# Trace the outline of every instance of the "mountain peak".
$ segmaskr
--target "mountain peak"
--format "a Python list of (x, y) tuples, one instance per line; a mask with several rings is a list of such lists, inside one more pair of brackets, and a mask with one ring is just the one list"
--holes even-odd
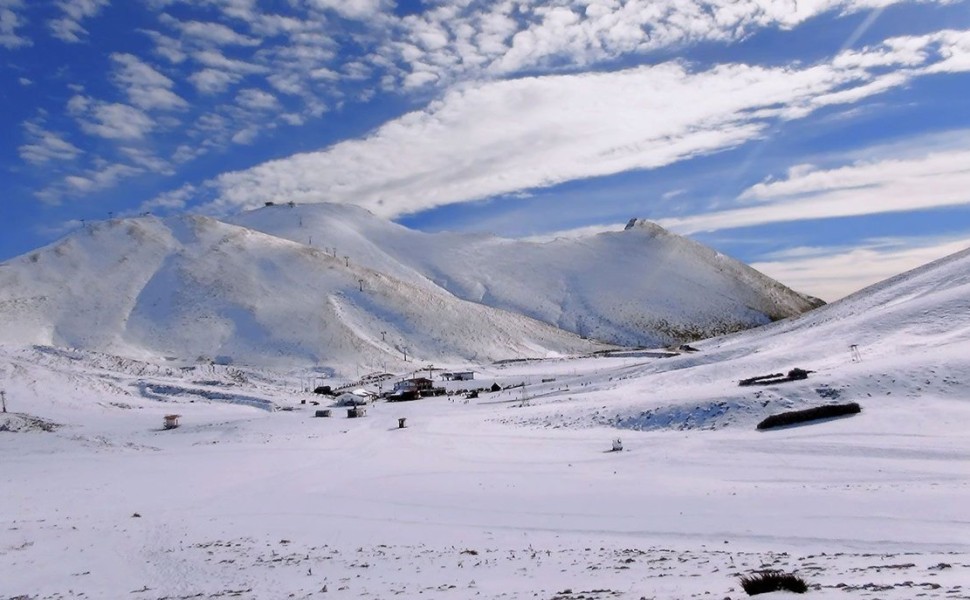
[(649, 220), (638, 218), (631, 218), (625, 226), (624, 231), (634, 230), (633, 229), (645, 231), (652, 236), (669, 235), (673, 235), (673, 234), (661, 226)]
[(540, 244), (476, 235), (418, 232), (381, 218), (362, 208), (339, 204), (301, 205), (275, 204), (222, 221), (206, 217), (138, 218), (93, 224), (0, 270), (0, 318), (11, 325), (0, 332), (0, 342), (59, 345), (139, 357), (176, 356), (184, 360), (219, 356), (250, 364), (322, 364), (338, 368), (364, 361), (373, 366), (411, 356), (441, 364), (583, 352), (603, 346), (589, 340), (621, 345), (659, 346), (741, 330), (806, 311), (815, 306), (803, 296), (740, 263), (646, 220), (632, 219), (627, 227), (648, 234), (593, 236), (578, 244), (566, 239)]

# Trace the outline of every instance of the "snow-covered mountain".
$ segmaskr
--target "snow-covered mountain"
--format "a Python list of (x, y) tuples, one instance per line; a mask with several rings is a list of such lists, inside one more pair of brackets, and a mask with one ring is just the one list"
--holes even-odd
[(741, 330), (802, 313), (821, 304), (819, 300), (801, 295), (739, 262), (646, 221), (632, 220), (624, 231), (538, 243), (479, 234), (427, 233), (415, 231), (379, 218), (364, 209), (348, 205), (318, 204), (303, 206), (278, 205), (244, 213), (230, 222), (312, 246), (328, 248), (336, 255), (412, 282), (438, 286), (463, 299), (517, 312), (584, 336), (616, 344), (657, 346)]
[[(965, 410), (970, 370), (970, 248), (897, 276), (798, 317), (694, 344), (700, 351), (660, 361), (645, 361), (585, 385), (586, 407), (566, 413), (551, 404), (546, 415), (530, 417), (532, 423), (585, 424), (598, 423), (643, 430), (713, 428), (751, 425), (776, 412), (840, 401), (860, 402), (864, 411), (904, 415), (916, 425), (934, 417), (957, 423), (955, 409)], [(813, 372), (805, 380), (770, 386), (741, 387), (736, 384), (743, 378), (787, 371), (797, 367)]]
[[(805, 578), (814, 597), (944, 598), (962, 597), (970, 569), (970, 528), (964, 507), (970, 479), (970, 403), (970, 256), (967, 250), (797, 318), (696, 344), (700, 351), (662, 359), (653, 352), (625, 350), (604, 355), (476, 365), (476, 381), (441, 382), (455, 394), (402, 403), (374, 402), (364, 418), (315, 418), (319, 396), (300, 390), (312, 368), (287, 371), (219, 365), (175, 365), (46, 347), (0, 347), (0, 384), (10, 411), (0, 415), (0, 502), (9, 525), (0, 529), (0, 548), (11, 567), (3, 575), (4, 596), (323, 598), (338, 596), (460, 598), (738, 597), (738, 576), (772, 567)], [(132, 289), (155, 288), (140, 282), (162, 272), (156, 287), (178, 289), (180, 278), (197, 278), (196, 290), (217, 308), (261, 285), (289, 297), (285, 264), (304, 267), (303, 278), (341, 277), (347, 262), (319, 257), (299, 245), (205, 219), (108, 223), (37, 254), (31, 286), (42, 291), (69, 267), (102, 267), (106, 280), (72, 288), (75, 300), (97, 295), (102, 309), (86, 315), (110, 326), (124, 278), (112, 274), (137, 259), (143, 268), (124, 270)], [(833, 402), (858, 402), (861, 414), (759, 432), (754, 425), (766, 414)], [(44, 315), (22, 311), (3, 325), (33, 331), (29, 321), (70, 323), (71, 308), (46, 301)], [(760, 387), (738, 387), (738, 379), (797, 367), (813, 371), (808, 379)], [(105, 237), (124, 247), (129, 236), (141, 236), (144, 251), (122, 262), (105, 251)], [(458, 392), (470, 384), (489, 389), (494, 381), (502, 389), (473, 397)], [(163, 416), (181, 415), (180, 428), (163, 430)], [(159, 311), (177, 300), (155, 291)], [(222, 262), (231, 272), (220, 274), (204, 261)], [(213, 332), (204, 318), (192, 326)], [(4, 284), (26, 285), (6, 274)]]
[(463, 300), (433, 286), (414, 285), (311, 247), (203, 217), (142, 218), (92, 224), (51, 246), (8, 262), (0, 272), (0, 313), (5, 324), (1, 335), (4, 343), (49, 345), (102, 351), (140, 358), (174, 357), (185, 361), (204, 357), (219, 362), (291, 366), (317, 364), (344, 369), (393, 367), (404, 360), (439, 361), (454, 363), (589, 352), (604, 347), (530, 318)]
[(816, 302), (716, 252), (645, 222), (631, 222), (626, 231), (538, 244), (481, 235), (427, 234), (410, 230), (355, 207), (334, 205), (294, 206), (281, 205), (248, 212), (227, 222), (192, 216), (167, 218), (143, 217), (90, 224), (50, 246), (5, 263), (0, 271), (0, 343), (49, 345), (94, 350), (150, 360), (160, 357), (265, 365), (321, 365), (342, 370), (382, 370), (406, 359), (451, 364), (589, 352), (606, 347), (600, 342), (659, 345), (739, 330), (803, 312)]

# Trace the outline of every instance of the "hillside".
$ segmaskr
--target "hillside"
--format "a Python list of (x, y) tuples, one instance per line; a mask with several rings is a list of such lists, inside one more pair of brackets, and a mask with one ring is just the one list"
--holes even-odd
[(348, 256), (350, 261), (424, 285), (435, 284), (460, 298), (520, 313), (583, 336), (623, 345), (659, 346), (741, 330), (802, 313), (822, 303), (816, 299), (803, 296), (731, 258), (644, 221), (632, 221), (625, 230), (575, 239), (560, 239), (543, 243), (512, 240), (482, 234), (422, 233), (385, 221), (358, 207), (331, 204), (278, 205), (244, 213), (230, 220), (235, 224), (316, 247), (335, 248), (338, 257)]
[(11, 344), (38, 344), (102, 351), (136, 358), (194, 360), (263, 365), (320, 365), (346, 372), (390, 368), (427, 360), (455, 363), (590, 352), (603, 347), (529, 318), (462, 300), (432, 286), (418, 286), (327, 254), (322, 250), (203, 217), (143, 218), (92, 224), (53, 245), (7, 263), (0, 273), (0, 314), (5, 322), (0, 341)]
[[(365, 418), (348, 419), (338, 406), (330, 418), (313, 417), (329, 401), (299, 389), (313, 368), (287, 372), (207, 364), (178, 367), (84, 351), (0, 346), (0, 384), (11, 412), (0, 416), (0, 488), (6, 522), (0, 530), (0, 551), (11, 568), (1, 584), (5, 597), (341, 597), (504, 598), (738, 598), (738, 578), (767, 568), (793, 572), (806, 581), (812, 598), (963, 598), (970, 567), (970, 526), (965, 515), (970, 408), (970, 252), (963, 252), (897, 277), (796, 319), (696, 344), (700, 351), (666, 359), (645, 351), (476, 365), (474, 382), (444, 382), (455, 394), (412, 402), (371, 404)], [(196, 238), (245, 231), (204, 220), (188, 220), (193, 236), (164, 223), (142, 222), (161, 248), (140, 257), (171, 256), (176, 248), (192, 255)], [(754, 424), (770, 413), (834, 402), (858, 402), (863, 411), (858, 415), (759, 432)], [(814, 371), (806, 380), (754, 388), (737, 386), (739, 379), (796, 366)], [(494, 384), (504, 389), (467, 398), (457, 387)], [(162, 415), (181, 414), (181, 427), (163, 431)], [(609, 451), (619, 437), (624, 451)]]
[[(684, 429), (751, 426), (770, 414), (835, 402), (859, 402), (864, 410), (886, 411), (912, 419), (912, 425), (932, 426), (934, 417), (953, 424), (961, 419), (970, 382), (970, 248), (892, 278), (796, 318), (694, 344), (700, 351), (660, 361), (637, 361), (607, 378), (590, 383), (581, 391), (586, 405), (568, 412), (549, 405), (529, 417), (528, 423), (561, 426), (588, 426), (595, 423), (641, 430)], [(738, 387), (740, 379), (772, 373), (785, 373), (796, 366), (813, 372), (806, 380), (762, 387)]]
[(202, 217), (120, 219), (90, 224), (47, 247), (5, 263), (0, 271), (0, 317), (10, 324), (0, 334), (0, 343), (49, 345), (98, 351), (151, 360), (164, 357), (183, 362), (210, 361), (256, 365), (317, 365), (343, 372), (384, 370), (405, 360), (454, 364), (591, 352), (606, 347), (602, 342), (629, 345), (664, 345), (748, 328), (808, 310), (815, 302), (716, 252), (647, 223), (631, 223), (627, 231), (540, 244), (480, 235), (426, 234), (380, 219), (360, 208), (339, 205), (281, 206), (244, 213), (228, 222)]

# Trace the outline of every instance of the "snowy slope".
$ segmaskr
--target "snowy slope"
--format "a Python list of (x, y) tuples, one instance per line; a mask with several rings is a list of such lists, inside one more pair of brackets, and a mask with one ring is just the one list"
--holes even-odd
[(46, 248), (6, 263), (0, 274), (0, 314), (6, 324), (0, 336), (4, 343), (39, 344), (96, 350), (140, 358), (172, 357), (192, 361), (198, 358), (246, 364), (322, 365), (347, 371), (359, 368), (378, 370), (395, 361), (412, 360), (456, 363), (586, 352), (602, 347), (528, 318), (461, 300), (433, 286), (416, 286), (310, 247), (203, 217), (160, 219), (148, 217), (94, 224)]
[[(667, 359), (648, 352), (479, 365), (475, 381), (450, 384), (516, 386), (472, 399), (456, 396), (370, 405), (366, 418), (315, 418), (295, 375), (206, 364), (186, 369), (78, 351), (0, 346), (0, 384), (12, 413), (0, 418), (18, 433), (0, 431), (0, 554), (4, 566), (0, 597), (165, 597), (314, 598), (353, 597), (622, 599), (743, 597), (737, 578), (766, 568), (795, 572), (809, 583), (811, 598), (965, 598), (970, 569), (970, 527), (965, 508), (970, 481), (970, 402), (970, 254), (965, 251), (798, 318), (698, 344), (700, 352)], [(753, 428), (762, 416), (788, 408), (834, 402), (860, 402), (862, 414), (764, 433)], [(808, 380), (753, 389), (737, 387), (739, 378), (795, 367), (815, 370)], [(183, 426), (163, 432), (161, 416), (181, 413)], [(624, 451), (608, 451), (620, 436)]]
[(530, 316), (581, 335), (618, 344), (657, 346), (744, 329), (807, 311), (821, 302), (797, 293), (738, 262), (648, 222), (632, 221), (626, 231), (540, 243), (518, 241), (478, 234), (422, 233), (382, 220), (363, 209), (347, 205), (319, 204), (303, 206), (279, 205), (251, 211), (230, 219), (236, 224), (316, 247), (335, 249), (337, 256), (411, 281), (426, 280), (462, 298)]
[[(970, 374), (970, 249), (905, 273), (799, 317), (744, 332), (693, 344), (701, 351), (664, 360), (640, 360), (628, 353), (629, 365), (585, 385), (581, 393), (588, 401), (585, 408), (566, 412), (550, 405), (530, 416), (529, 423), (589, 426), (594, 423), (647, 430), (751, 426), (770, 414), (834, 402), (860, 402), (865, 412), (868, 407), (912, 414), (913, 424), (939, 419), (957, 423), (968, 407), (965, 402)], [(794, 366), (815, 371), (807, 380), (762, 387), (739, 387), (740, 379), (772, 373), (785, 373)], [(934, 408), (928, 410), (926, 397), (934, 398)]]

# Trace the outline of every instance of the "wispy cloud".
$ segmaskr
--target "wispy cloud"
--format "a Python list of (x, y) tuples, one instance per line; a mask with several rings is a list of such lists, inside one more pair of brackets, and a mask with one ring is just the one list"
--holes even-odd
[(661, 224), (681, 233), (692, 233), (785, 222), (933, 209), (970, 204), (970, 142), (964, 148), (931, 152), (923, 156), (899, 159), (887, 158), (876, 161), (861, 161), (839, 168), (820, 170), (807, 165), (792, 169), (787, 178), (758, 184), (745, 191), (740, 198), (751, 205), (731, 210), (719, 211), (682, 218), (661, 220)]
[(95, 167), (86, 169), (67, 176), (35, 192), (35, 197), (45, 203), (53, 205), (59, 204), (66, 198), (71, 198), (114, 187), (123, 180), (143, 173), (145, 169), (125, 163), (99, 160)]
[[(212, 208), (226, 210), (253, 205), (265, 199), (319, 200), (321, 188), (329, 191), (327, 199), (362, 204), (380, 214), (390, 216), (578, 179), (662, 166), (691, 157), (730, 148), (760, 136), (776, 121), (801, 118), (835, 102), (850, 103), (931, 72), (960, 52), (968, 32), (945, 32), (928, 36), (895, 39), (852, 55), (857, 58), (847, 62), (844, 55), (818, 65), (765, 68), (731, 63), (696, 72), (677, 62), (607, 73), (524, 78), (459, 86), (423, 111), (412, 113), (386, 124), (365, 139), (340, 143), (325, 151), (298, 155), (222, 176), (208, 184), (220, 197)], [(902, 79), (884, 68), (893, 62), (906, 73)], [(695, 230), (705, 228), (679, 221), (675, 224)], [(922, 59), (912, 63), (913, 47)], [(878, 56), (878, 61), (864, 61), (867, 55)]]
[(32, 45), (32, 41), (27, 37), (17, 31), (26, 25), (26, 20), (23, 15), (23, 11), (25, 7), (23, 0), (0, 0), (0, 46), (11, 50)]
[(399, 26), (400, 32), (386, 41), (379, 54), (395, 57), (404, 67), (400, 76), (403, 86), (449, 80), (472, 74), (504, 76), (556, 64), (569, 65), (573, 69), (624, 56), (703, 41), (735, 41), (763, 28), (790, 29), (820, 14), (835, 11), (845, 14), (887, 7), (901, 2), (897, 0), (821, 0), (810, 2), (792, 2), (788, 0), (763, 0), (739, 3), (733, 0), (629, 0), (625, 2), (568, 0), (552, 3), (537, 0), (442, 3), (430, 10), (403, 19)]
[(22, 159), (35, 165), (40, 165), (52, 161), (70, 161), (82, 154), (82, 150), (65, 139), (59, 134), (46, 130), (40, 123), (29, 121), (23, 124), (28, 142), (17, 149)]
[(156, 127), (155, 121), (145, 113), (131, 106), (118, 103), (109, 103), (78, 94), (72, 97), (67, 106), (69, 114), (76, 119), (81, 129), (88, 134), (108, 139), (121, 140), (132, 140), (142, 138)]
[(321, 9), (328, 9), (333, 11), (345, 18), (357, 20), (364, 20), (380, 16), (388, 8), (390, 3), (386, 0), (308, 0), (308, 5)]
[(81, 24), (83, 20), (96, 16), (102, 9), (110, 4), (110, 0), (59, 0), (56, 5), (63, 15), (61, 17), (47, 22), (53, 36), (65, 42), (74, 43), (82, 41), (88, 32)]
[(821, 298), (827, 301), (833, 301), (890, 277), (967, 248), (970, 244), (970, 238), (908, 238), (867, 240), (854, 247), (799, 248), (791, 250), (782, 255), (755, 262), (751, 266), (792, 288)]
[(196, 193), (196, 187), (190, 184), (186, 184), (178, 189), (160, 195), (152, 199), (141, 204), (139, 208), (139, 212), (161, 210), (166, 211), (179, 210), (185, 208), (189, 199)]
[(127, 96), (129, 100), (134, 106), (147, 111), (159, 109), (163, 110), (186, 109), (189, 103), (172, 91), (174, 82), (151, 66), (134, 55), (117, 53), (110, 56), (116, 68), (113, 74), (113, 81)]
[(279, 103), (274, 95), (255, 88), (249, 88), (240, 91), (237, 95), (236, 101), (238, 105), (248, 109), (261, 111), (266, 110), (273, 110), (279, 108)]
[(527, 236), (519, 239), (539, 243), (543, 243), (559, 239), (571, 239), (588, 237), (602, 233), (622, 231), (625, 225), (615, 223), (604, 225), (591, 225), (547, 233), (539, 235)]
[(171, 17), (167, 17), (163, 20), (178, 29), (184, 38), (188, 38), (193, 43), (204, 47), (219, 46), (258, 46), (262, 42), (259, 38), (246, 35), (220, 23), (191, 20), (187, 21), (180, 21)]

